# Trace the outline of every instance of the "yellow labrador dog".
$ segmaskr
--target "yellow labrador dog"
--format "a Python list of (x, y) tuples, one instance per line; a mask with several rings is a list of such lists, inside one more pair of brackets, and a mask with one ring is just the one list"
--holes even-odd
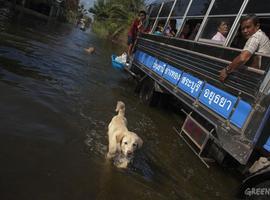
[(135, 133), (128, 130), (127, 125), (127, 121), (125, 117), (125, 105), (122, 101), (118, 101), (117, 103), (116, 110), (114, 111), (118, 112), (118, 114), (112, 118), (112, 119), (108, 127), (108, 131), (109, 147), (107, 155), (108, 160), (109, 159), (118, 158), (118, 162), (117, 167), (122, 168), (126, 168), (131, 161), (134, 155), (134, 152), (138, 149), (142, 147), (143, 143), (142, 139)]

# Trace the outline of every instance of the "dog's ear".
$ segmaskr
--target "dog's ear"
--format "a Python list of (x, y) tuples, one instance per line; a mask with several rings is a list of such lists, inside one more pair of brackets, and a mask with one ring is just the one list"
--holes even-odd
[(137, 139), (138, 146), (137, 149), (141, 148), (143, 144), (143, 140), (139, 137)]

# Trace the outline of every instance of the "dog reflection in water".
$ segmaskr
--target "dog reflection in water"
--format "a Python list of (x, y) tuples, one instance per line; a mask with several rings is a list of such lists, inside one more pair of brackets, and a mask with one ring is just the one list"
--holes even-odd
[(112, 119), (108, 127), (108, 134), (109, 146), (107, 156), (108, 159), (113, 159), (116, 166), (120, 168), (127, 168), (129, 163), (131, 163), (133, 159), (135, 151), (142, 147), (143, 143), (142, 139), (135, 133), (128, 130), (127, 125), (127, 121), (125, 117), (125, 105), (122, 101), (118, 101), (117, 103), (116, 110), (114, 111), (118, 112), (118, 114), (112, 118)]

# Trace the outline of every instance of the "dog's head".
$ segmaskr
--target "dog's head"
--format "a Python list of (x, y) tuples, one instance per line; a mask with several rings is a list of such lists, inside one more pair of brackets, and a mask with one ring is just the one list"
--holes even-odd
[(130, 133), (124, 135), (121, 141), (121, 152), (127, 157), (133, 157), (135, 151), (140, 148), (142, 147), (143, 143), (142, 139), (136, 134), (132, 132), (128, 132)]

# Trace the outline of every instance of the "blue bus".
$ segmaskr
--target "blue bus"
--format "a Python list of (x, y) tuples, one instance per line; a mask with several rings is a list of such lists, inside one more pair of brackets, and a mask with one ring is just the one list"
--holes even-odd
[[(266, 0), (169, 0), (165, 1), (156, 1), (148, 6), (148, 19), (151, 32), (138, 35), (134, 50), (134, 58), (130, 70), (137, 75), (138, 81), (137, 90), (142, 101), (148, 104), (153, 104), (157, 101), (160, 94), (168, 94), (174, 96), (176, 101), (182, 105), (182, 111), (187, 115), (184, 123), (176, 130), (179, 135), (208, 168), (208, 159), (214, 159), (221, 164), (230, 160), (237, 164), (237, 168), (245, 172), (249, 171), (249, 175), (243, 182), (242, 189), (267, 182), (269, 188), (270, 172), (270, 120), (269, 116), (270, 110), (270, 55), (255, 53), (248, 63), (230, 75), (225, 82), (219, 81), (219, 71), (226, 67), (242, 50), (246, 42), (242, 37), (240, 27), (240, 19), (249, 13), (254, 13), (260, 18), (260, 27), (269, 38), (270, 34), (270, 3)], [(226, 21), (228, 28), (226, 37), (219, 41), (212, 39), (217, 31), (217, 24), (222, 21)], [(264, 161), (262, 166), (259, 159)]]

